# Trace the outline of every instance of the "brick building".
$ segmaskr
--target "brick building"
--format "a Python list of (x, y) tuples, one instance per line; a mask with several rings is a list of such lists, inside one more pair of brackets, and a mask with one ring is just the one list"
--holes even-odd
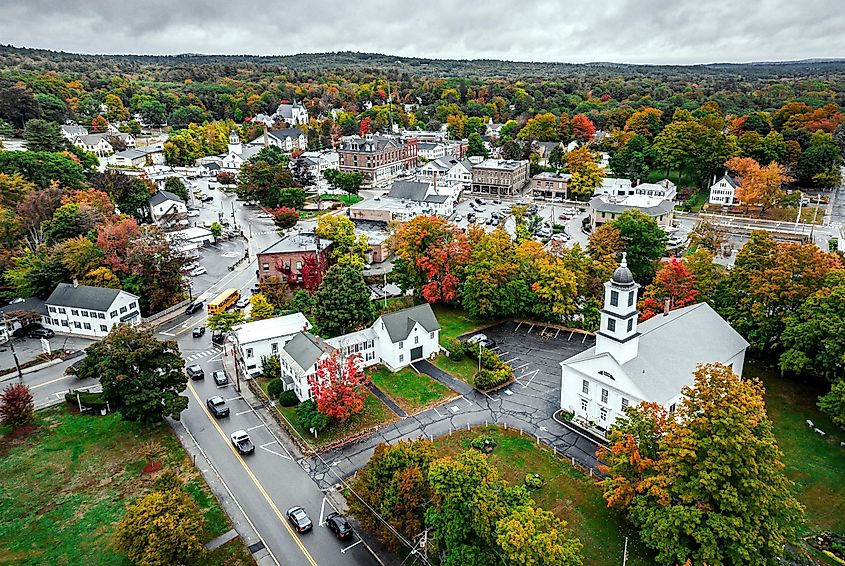
[(571, 175), (562, 173), (542, 172), (532, 177), (530, 181), (530, 187), (532, 195), (535, 199), (548, 200), (565, 200), (569, 198), (569, 191), (568, 187)]
[(337, 150), (339, 154), (339, 171), (348, 173), (355, 172), (362, 174), (364, 187), (385, 187), (398, 177), (401, 172), (415, 168), (418, 154), (418, 142), (416, 138), (402, 139), (380, 135), (368, 135), (363, 137), (357, 136), (352, 136), (343, 140)]
[(328, 262), (328, 250), (331, 245), (331, 241), (324, 239), (318, 239), (314, 233), (304, 232), (288, 234), (272, 245), (257, 254), (258, 267), (257, 272), (259, 282), (269, 277), (278, 277), (283, 281), (287, 282), (290, 288), (295, 289), (304, 288), (313, 289), (318, 286), (327, 268)]
[(515, 161), (509, 160), (487, 159), (473, 166), (471, 192), (486, 195), (496, 195), (507, 196), (520, 194), (529, 180), (529, 173), (530, 165), (528, 160)]

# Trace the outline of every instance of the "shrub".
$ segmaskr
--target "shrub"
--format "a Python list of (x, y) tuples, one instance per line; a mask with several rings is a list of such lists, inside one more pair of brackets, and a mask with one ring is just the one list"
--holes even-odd
[(263, 356), (261, 360), (262, 368), (262, 372), (265, 377), (272, 378), (280, 378), (281, 374), (281, 366), (279, 358), (276, 356)]
[(536, 490), (542, 488), (545, 482), (543, 478), (538, 474), (526, 474), (524, 481), (526, 487), (531, 490)]
[(472, 440), (470, 444), (472, 448), (485, 452), (489, 453), (495, 448), (497, 444), (495, 440), (491, 437), (486, 435), (481, 435), (476, 437)]
[(279, 403), (282, 407), (291, 407), (296, 406), (299, 402), (298, 398), (293, 390), (288, 390), (280, 393), (278, 397)]
[(267, 385), (267, 393), (271, 398), (275, 398), (279, 397), (282, 392), (284, 392), (284, 382), (280, 379), (274, 379)]
[(562, 410), (561, 412), (561, 416), (564, 420), (569, 421), (571, 421), (574, 417), (574, 411)]
[(483, 369), (475, 373), (473, 377), (473, 384), (477, 389), (484, 390), (488, 390), (501, 385), (510, 380), (512, 376), (512, 370), (508, 367), (494, 370)]
[(477, 360), (481, 358), (481, 367), (488, 370), (496, 370), (509, 369), (508, 365), (504, 363), (496, 353), (491, 351), (485, 347), (478, 344), (464, 344), (465, 352)]
[(162, 492), (174, 489), (181, 489), (183, 485), (182, 481), (176, 473), (172, 471), (168, 471), (160, 475), (154, 482), (152, 490)]
[(298, 405), (296, 410), (297, 416), (297, 421), (300, 427), (307, 429), (315, 429), (318, 433), (326, 428), (329, 423), (329, 417), (321, 413), (317, 409), (316, 402), (312, 399), (307, 399)]
[(31, 391), (26, 385), (20, 384), (11, 384), (4, 389), (0, 400), (0, 418), (4, 424), (8, 425), (15, 429), (31, 423), (35, 419), (34, 400)]
[(107, 407), (107, 403), (102, 394), (103, 393), (98, 393), (83, 391), (70, 391), (65, 394), (65, 401), (78, 408), (81, 403), (83, 408), (91, 409), (97, 411)]
[(467, 349), (465, 343), (462, 342), (454, 338), (448, 338), (445, 342), (445, 346), (449, 353), (449, 357), (456, 362), (460, 362), (464, 358)]

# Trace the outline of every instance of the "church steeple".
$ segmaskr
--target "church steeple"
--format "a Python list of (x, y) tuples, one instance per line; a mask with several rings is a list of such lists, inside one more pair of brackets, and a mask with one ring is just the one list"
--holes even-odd
[(234, 129), (230, 132), (228, 144), (228, 149), (229, 153), (234, 153), (238, 154), (242, 153), (242, 143), (237, 133)]
[(621, 264), (613, 273), (611, 280), (605, 283), (605, 294), (603, 307), (601, 311), (601, 326), (596, 335), (596, 353), (610, 353), (619, 364), (623, 364), (637, 356), (639, 335), (637, 328), (637, 320), (639, 313), (636, 306), (638, 285), (634, 280), (633, 275), (627, 265), (626, 253), (623, 252)]

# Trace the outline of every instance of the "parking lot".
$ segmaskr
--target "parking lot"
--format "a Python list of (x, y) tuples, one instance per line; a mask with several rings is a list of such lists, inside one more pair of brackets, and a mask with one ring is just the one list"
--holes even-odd
[[(20, 337), (14, 339), (14, 346), (20, 365), (33, 360), (42, 353), (42, 347), (40, 339), (36, 338)], [(48, 340), (52, 352), (63, 350), (68, 351), (76, 351), (84, 349), (89, 345), (95, 342), (95, 340), (81, 337), (58, 334)], [(11, 350), (11, 343), (0, 344), (0, 368), (15, 368), (14, 359)]]

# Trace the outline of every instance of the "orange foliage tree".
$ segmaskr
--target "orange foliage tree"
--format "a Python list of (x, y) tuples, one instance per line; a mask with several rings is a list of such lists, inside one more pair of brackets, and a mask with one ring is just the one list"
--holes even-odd
[(662, 311), (664, 307), (664, 300), (668, 299), (670, 311), (695, 303), (699, 293), (696, 287), (695, 276), (687, 267), (683, 261), (673, 257), (670, 261), (663, 264), (652, 283), (646, 288), (643, 300), (639, 306), (641, 312), (640, 321), (647, 320)]
[(342, 421), (362, 411), (367, 394), (366, 385), (369, 381), (361, 366), (360, 354), (355, 354), (346, 356), (342, 355), (339, 349), (335, 349), (328, 356), (318, 363), (316, 373), (308, 378), (308, 383), (312, 393), (319, 412), (331, 418)]
[(763, 167), (753, 158), (745, 157), (736, 157), (729, 160), (726, 164), (727, 168), (737, 174), (739, 178), (739, 185), (737, 193), (737, 197), (746, 204), (760, 207), (761, 214), (778, 203), (784, 195), (782, 185), (793, 180), (787, 173), (783, 166), (775, 162)]

